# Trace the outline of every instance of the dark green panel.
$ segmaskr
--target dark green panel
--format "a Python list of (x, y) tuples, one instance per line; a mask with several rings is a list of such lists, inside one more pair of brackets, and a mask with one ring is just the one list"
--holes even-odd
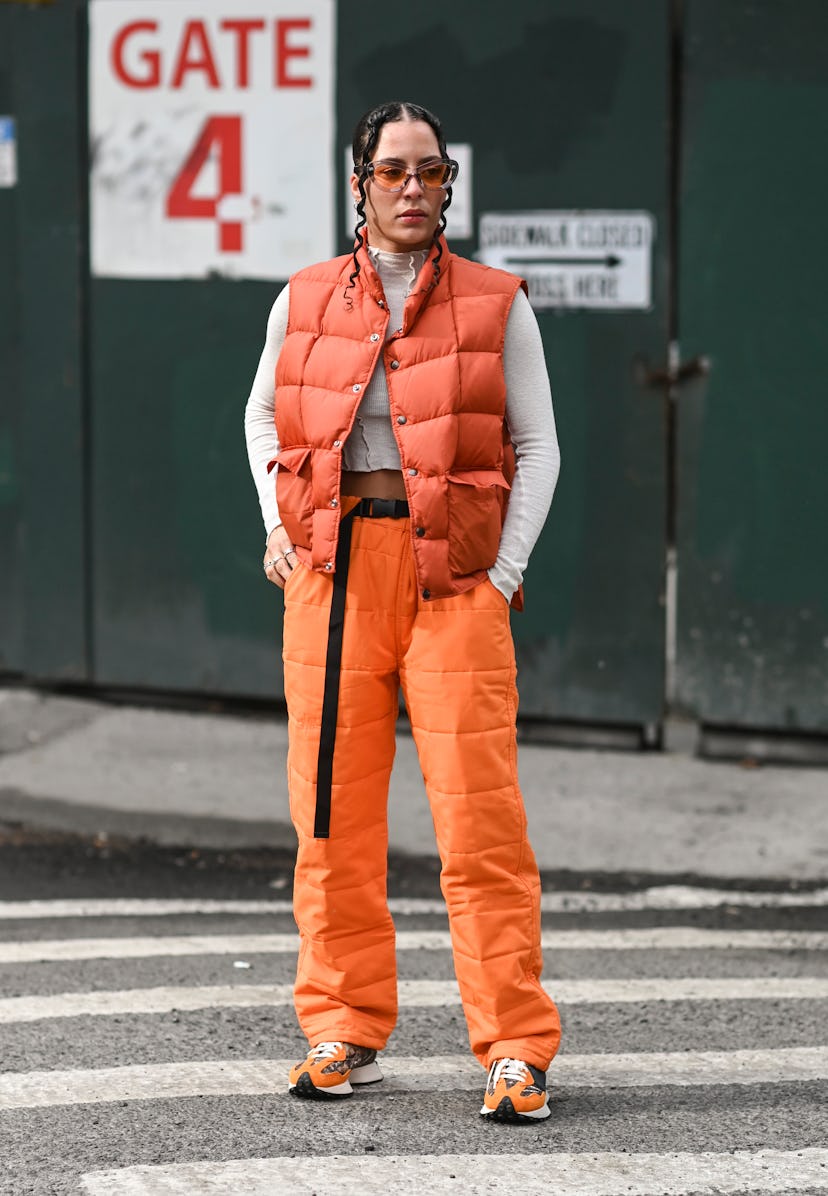
[(12, 92), (19, 120), (19, 185), (16, 196), (17, 264), (18, 430), (14, 458), (22, 515), (23, 664), (29, 677), (79, 680), (87, 677), (85, 518), (85, 449), (83, 355), (85, 210), (83, 101), (83, 6), (80, 0), (62, 0), (47, 6), (15, 6)]
[(828, 560), (824, 550), (828, 487), (825, 453), (828, 434), (824, 353), (828, 300), (824, 276), (824, 200), (828, 179), (824, 147), (828, 141), (828, 8), (817, 0), (782, 6), (770, 0), (713, 4), (690, 1), (686, 13), (686, 92), (682, 186), (680, 327), (683, 357), (704, 353), (713, 361), (710, 376), (679, 399), (679, 605), (678, 682), (680, 702), (704, 722), (809, 731), (828, 728)]
[(256, 493), (247, 466), (242, 423), (244, 407), (263, 343), (267, 314), (281, 284), (211, 281), (149, 282), (94, 280), (93, 287), (94, 494), (96, 678), (99, 682), (235, 693), (272, 694), (280, 687), (281, 596), (262, 576), (263, 535)]
[[(352, 8), (340, 5), (339, 110), (343, 147), (360, 112), (392, 96), (419, 101), (440, 114), (449, 140), (473, 145), (474, 225), (483, 212), (584, 208), (652, 211), (656, 220), (653, 311), (627, 314), (572, 313), (540, 316), (562, 445), (563, 469), (549, 521), (527, 575), (527, 610), (512, 620), (518, 649), (523, 714), (639, 724), (661, 719), (663, 684), (663, 582), (665, 503), (663, 404), (658, 395), (633, 384), (633, 360), (638, 355), (662, 364), (666, 353), (666, 251), (668, 5), (641, 1), (622, 5), (606, 0), (523, 0), (504, 9), (467, 0), (417, 5), (391, 23), (380, 0), (369, 0), (358, 7), (358, 37), (354, 33)], [(450, 211), (447, 235), (459, 253), (473, 254), (477, 242), (452, 242)]]
[[(20, 434), (21, 403), (19, 390), (17, 344), (18, 336), (17, 289), (18, 283), (16, 189), (0, 187), (0, 672), (23, 671), (23, 585), (21, 443)], [(11, 8), (0, 6), (0, 115), (17, 116), (12, 74), (14, 46), (14, 13)]]

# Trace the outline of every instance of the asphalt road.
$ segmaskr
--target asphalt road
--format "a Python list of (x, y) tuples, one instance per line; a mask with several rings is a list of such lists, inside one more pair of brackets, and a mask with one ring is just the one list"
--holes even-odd
[(565, 1046), (549, 1072), (552, 1118), (527, 1128), (490, 1125), (478, 1117), (484, 1074), (469, 1056), (433, 859), (393, 860), (389, 886), (399, 934), (400, 1023), (384, 1057), (385, 1082), (333, 1107), (288, 1099), (284, 1069), (304, 1052), (289, 997), (295, 957), (295, 928), (289, 912), (291, 854), (277, 850), (207, 852), (7, 830), (0, 833), (0, 1192), (14, 1196), (30, 1193), (192, 1194), (498, 1192), (584, 1196), (828, 1192), (828, 1146), (825, 1115), (828, 1071), (828, 893), (814, 886), (670, 876), (555, 874), (545, 875), (546, 984), (561, 1001)]

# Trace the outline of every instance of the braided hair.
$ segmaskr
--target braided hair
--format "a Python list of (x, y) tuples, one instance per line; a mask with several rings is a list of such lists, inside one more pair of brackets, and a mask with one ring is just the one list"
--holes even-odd
[[(360, 198), (356, 205), (357, 223), (354, 231), (353, 268), (344, 294), (348, 307), (352, 307), (352, 300), (348, 293), (354, 286), (361, 269), (357, 254), (365, 242), (362, 230), (368, 222), (365, 214), (367, 169), (377, 145), (382, 128), (387, 123), (406, 121), (424, 121), (435, 132), (441, 156), (447, 158), (448, 152), (440, 121), (434, 114), (420, 105), (405, 101), (391, 101), (373, 108), (364, 114), (356, 125), (352, 144), (354, 171), (357, 178)], [(447, 222), (445, 214), (452, 201), (452, 191), (450, 185), (446, 190), (446, 198), (441, 207), (439, 220), (433, 235), (432, 244), (438, 248), (433, 261), (433, 276), (428, 289), (435, 287), (440, 277), (440, 259), (443, 253), (440, 238), (446, 227)]]

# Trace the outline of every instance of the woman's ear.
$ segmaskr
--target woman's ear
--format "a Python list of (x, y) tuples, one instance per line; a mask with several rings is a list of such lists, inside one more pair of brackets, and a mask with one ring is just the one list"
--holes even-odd
[(352, 174), (350, 178), (350, 186), (352, 195), (355, 202), (359, 202), (360, 198), (359, 186), (359, 182), (356, 174)]

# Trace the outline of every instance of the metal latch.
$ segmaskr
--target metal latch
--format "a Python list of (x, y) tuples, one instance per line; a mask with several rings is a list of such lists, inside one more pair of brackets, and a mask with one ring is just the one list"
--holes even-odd
[(711, 361), (707, 356), (698, 355), (684, 362), (680, 361), (678, 353), (672, 353), (672, 345), (667, 368), (653, 368), (643, 359), (637, 358), (634, 364), (634, 380), (640, 385), (655, 388), (673, 387), (695, 378), (708, 375), (711, 370)]

